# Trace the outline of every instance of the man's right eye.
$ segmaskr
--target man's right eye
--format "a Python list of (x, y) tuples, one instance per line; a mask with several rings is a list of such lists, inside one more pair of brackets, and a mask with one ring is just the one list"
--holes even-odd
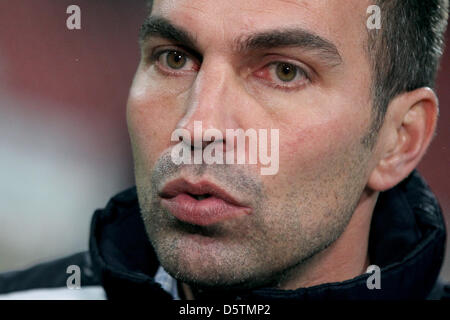
[(182, 71), (198, 71), (198, 66), (188, 55), (181, 51), (177, 50), (165, 50), (155, 54), (155, 61), (160, 69), (163, 71), (173, 72)]
[(165, 54), (165, 56), (166, 64), (171, 68), (176, 69), (180, 69), (186, 65), (187, 59), (187, 58), (184, 54), (177, 51), (170, 51)]

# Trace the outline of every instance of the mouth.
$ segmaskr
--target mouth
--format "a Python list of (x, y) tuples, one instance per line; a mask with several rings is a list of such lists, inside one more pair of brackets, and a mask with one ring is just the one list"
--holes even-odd
[(222, 188), (208, 181), (204, 180), (197, 183), (191, 183), (184, 179), (178, 179), (165, 185), (159, 195), (161, 199), (161, 205), (167, 209), (171, 214), (181, 221), (200, 226), (207, 226), (244, 215), (249, 215), (251, 212), (251, 208), (245, 206), (238, 200), (227, 192)]

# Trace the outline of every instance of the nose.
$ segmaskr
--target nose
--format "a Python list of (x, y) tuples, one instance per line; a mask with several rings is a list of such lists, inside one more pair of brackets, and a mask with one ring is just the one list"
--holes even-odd
[[(236, 111), (239, 106), (234, 104), (238, 101), (239, 90), (234, 72), (225, 62), (210, 60), (211, 61), (204, 60), (191, 89), (190, 94), (186, 102), (186, 107), (184, 117), (177, 123), (177, 128), (184, 129), (190, 133), (190, 140), (183, 139), (184, 142), (189, 142), (192, 148), (204, 148), (211, 143), (221, 143), (225, 146), (226, 129), (235, 129), (239, 128), (239, 122), (237, 118)], [(195, 129), (199, 127), (200, 121), (203, 132), (208, 129), (215, 129), (221, 132), (223, 139), (222, 141), (203, 141), (202, 137), (195, 133)]]

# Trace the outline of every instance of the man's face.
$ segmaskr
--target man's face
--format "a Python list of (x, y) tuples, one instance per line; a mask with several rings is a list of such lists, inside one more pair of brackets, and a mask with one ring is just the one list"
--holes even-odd
[[(327, 247), (343, 233), (365, 187), (371, 153), (361, 142), (370, 128), (371, 105), (369, 95), (370, 75), (368, 59), (364, 49), (367, 32), (365, 28), (367, 3), (363, 1), (303, 1), (261, 0), (243, 1), (161, 0), (154, 3), (152, 17), (159, 18), (190, 35), (190, 42), (162, 26), (161, 21), (152, 26), (142, 46), (142, 58), (130, 91), (127, 109), (128, 124), (133, 148), (137, 189), (145, 226), (162, 266), (180, 280), (200, 286), (247, 286), (277, 285), (286, 272)], [(172, 132), (179, 127), (193, 132), (193, 121), (202, 121), (203, 128), (216, 128), (225, 134), (225, 129), (279, 129), (279, 172), (274, 175), (260, 175), (261, 164), (208, 164), (175, 165), (169, 155), (176, 142), (171, 141)], [(166, 184), (181, 178), (191, 183), (208, 181), (220, 187), (251, 211), (216, 223), (201, 226), (180, 221), (164, 206), (161, 193)]]

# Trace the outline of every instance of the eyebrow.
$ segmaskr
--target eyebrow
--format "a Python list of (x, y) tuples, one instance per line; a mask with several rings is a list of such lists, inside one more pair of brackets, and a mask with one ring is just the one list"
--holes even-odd
[(316, 53), (320, 59), (328, 62), (332, 66), (336, 66), (342, 63), (342, 58), (336, 46), (330, 41), (317, 35), (314, 33), (308, 30), (300, 28), (290, 28), (288, 29), (279, 29), (266, 31), (247, 36), (237, 40), (235, 44), (236, 50), (241, 51), (260, 49), (267, 49), (281, 47), (299, 47), (306, 51), (310, 51)]
[[(244, 35), (235, 40), (233, 48), (236, 52), (245, 52), (253, 50), (267, 49), (283, 47), (299, 47), (306, 51), (310, 51), (316, 54), (322, 60), (332, 67), (336, 66), (342, 63), (342, 58), (336, 46), (330, 41), (320, 36), (309, 30), (301, 28), (289, 28), (285, 29), (277, 29), (259, 32), (248, 35)], [(139, 37), (139, 41), (141, 45), (152, 36), (164, 38), (178, 44), (182, 45), (198, 52), (197, 47), (197, 42), (195, 36), (183, 28), (175, 25), (165, 18), (158, 16), (149, 16), (144, 22), (140, 30)]]
[(180, 27), (173, 25), (170, 21), (165, 18), (157, 16), (149, 16), (144, 22), (140, 28), (139, 37), (139, 41), (141, 45), (151, 36), (164, 38), (172, 41), (176, 43), (180, 43), (193, 49), (196, 48), (196, 41), (194, 36), (187, 31)]

